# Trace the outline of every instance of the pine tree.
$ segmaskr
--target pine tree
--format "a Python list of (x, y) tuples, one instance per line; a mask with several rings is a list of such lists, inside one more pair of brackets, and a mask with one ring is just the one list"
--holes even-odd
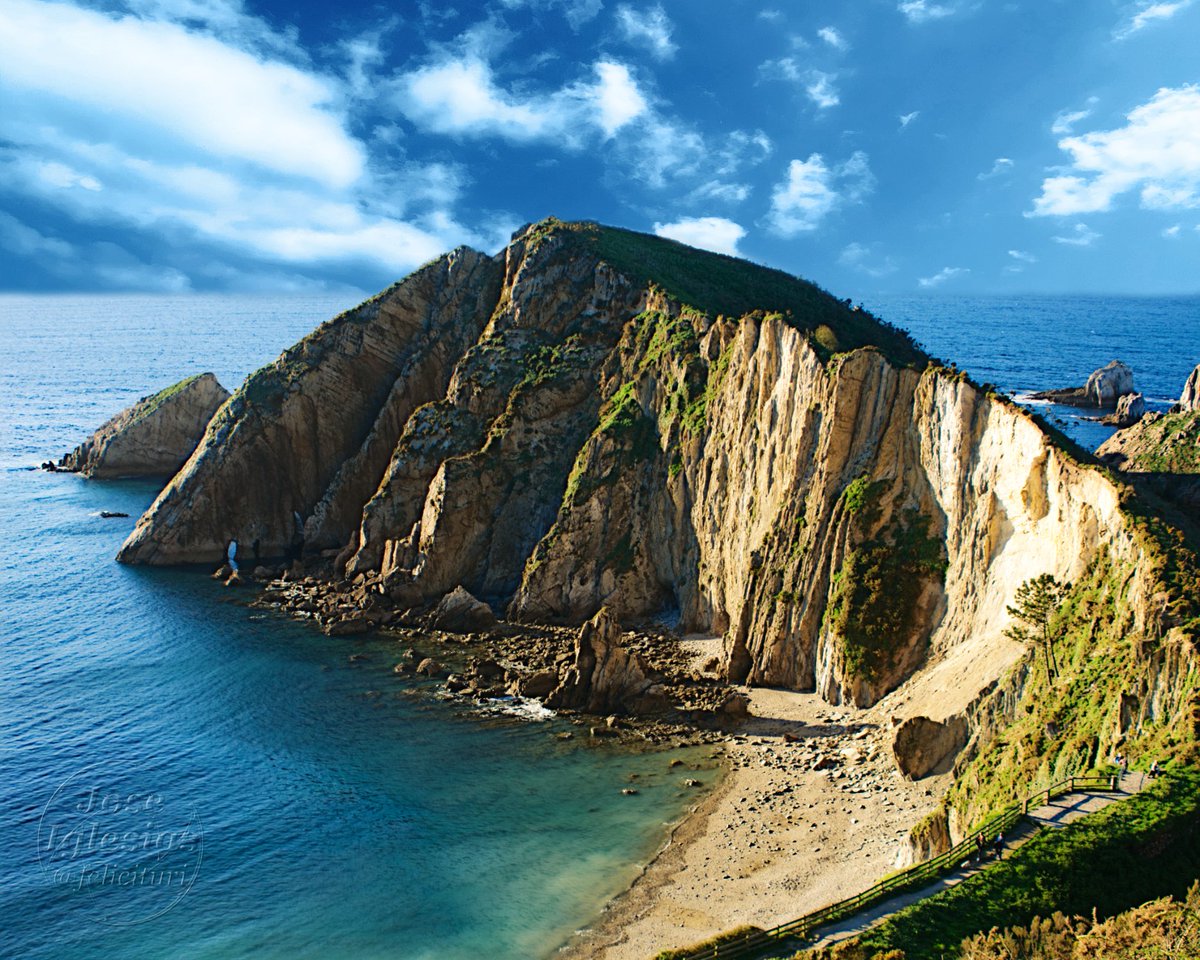
[(1053, 681), (1058, 671), (1053, 649), (1054, 636), (1051, 630), (1051, 621), (1065, 596), (1071, 587), (1070, 583), (1060, 582), (1051, 574), (1046, 573), (1026, 581), (1017, 590), (1013, 605), (1006, 608), (1007, 612), (1017, 621), (1005, 631), (1005, 636), (1024, 644), (1042, 646), (1045, 658), (1048, 681)]

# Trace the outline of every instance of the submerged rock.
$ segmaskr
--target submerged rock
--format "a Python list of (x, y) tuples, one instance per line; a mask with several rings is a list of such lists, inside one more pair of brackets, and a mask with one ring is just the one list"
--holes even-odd
[(210, 420), (229, 395), (210, 372), (188, 378), (138, 402), (107, 421), (85, 442), (62, 458), (54, 468), (59, 471), (78, 472), (90, 478), (112, 478), (146, 476), (171, 477), (187, 461), (200, 441)]

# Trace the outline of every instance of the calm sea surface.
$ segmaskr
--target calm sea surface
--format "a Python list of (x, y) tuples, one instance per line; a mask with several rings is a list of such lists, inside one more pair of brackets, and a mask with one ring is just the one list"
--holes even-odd
[[(0, 543), (0, 860), (0, 955), (27, 958), (452, 958), (545, 956), (629, 880), (694, 798), (664, 757), (557, 740), (561, 722), (484, 717), (391, 675), (396, 649), (384, 640), (340, 641), (245, 607), (243, 598), (196, 574), (119, 567), (111, 558), (156, 489), (144, 482), (91, 482), (27, 469), (70, 448), (119, 408), (186, 375), (211, 369), (228, 388), (350, 302), (331, 298), (0, 297)], [(866, 306), (912, 332), (935, 356), (955, 361), (977, 379), (1017, 392), (1081, 383), (1092, 369), (1116, 357), (1132, 365), (1139, 386), (1159, 407), (1172, 401), (1200, 356), (1200, 299), (973, 298), (879, 299)], [(1110, 431), (1055, 409), (1075, 438), (1093, 447)], [(619, 791), (636, 773), (640, 795), (624, 798)], [(130, 513), (130, 519), (101, 519), (100, 510)]]

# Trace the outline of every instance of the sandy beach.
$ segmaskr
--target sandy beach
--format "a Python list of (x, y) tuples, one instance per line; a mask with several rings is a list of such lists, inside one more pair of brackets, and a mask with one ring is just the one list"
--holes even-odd
[(915, 784), (901, 777), (891, 757), (891, 722), (886, 701), (869, 710), (832, 707), (815, 695), (756, 688), (750, 692), (752, 717), (723, 747), (729, 772), (721, 784), (696, 807), (632, 887), (610, 903), (595, 926), (579, 934), (559, 956), (608, 960), (648, 960), (660, 950), (688, 945), (744, 923), (769, 928), (864, 889), (894, 868), (897, 854), (909, 828), (934, 808), (950, 777), (928, 777)]

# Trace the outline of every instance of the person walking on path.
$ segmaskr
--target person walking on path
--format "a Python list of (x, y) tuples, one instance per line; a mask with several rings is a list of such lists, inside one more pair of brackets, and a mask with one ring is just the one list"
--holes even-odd
[(982, 861), (985, 848), (985, 839), (981, 830), (978, 834), (975, 841), (977, 850), (976, 857), (976, 861), (978, 862)]
[(993, 843), (993, 849), (997, 860), (1003, 860), (1004, 838), (1002, 833), (998, 833)]

